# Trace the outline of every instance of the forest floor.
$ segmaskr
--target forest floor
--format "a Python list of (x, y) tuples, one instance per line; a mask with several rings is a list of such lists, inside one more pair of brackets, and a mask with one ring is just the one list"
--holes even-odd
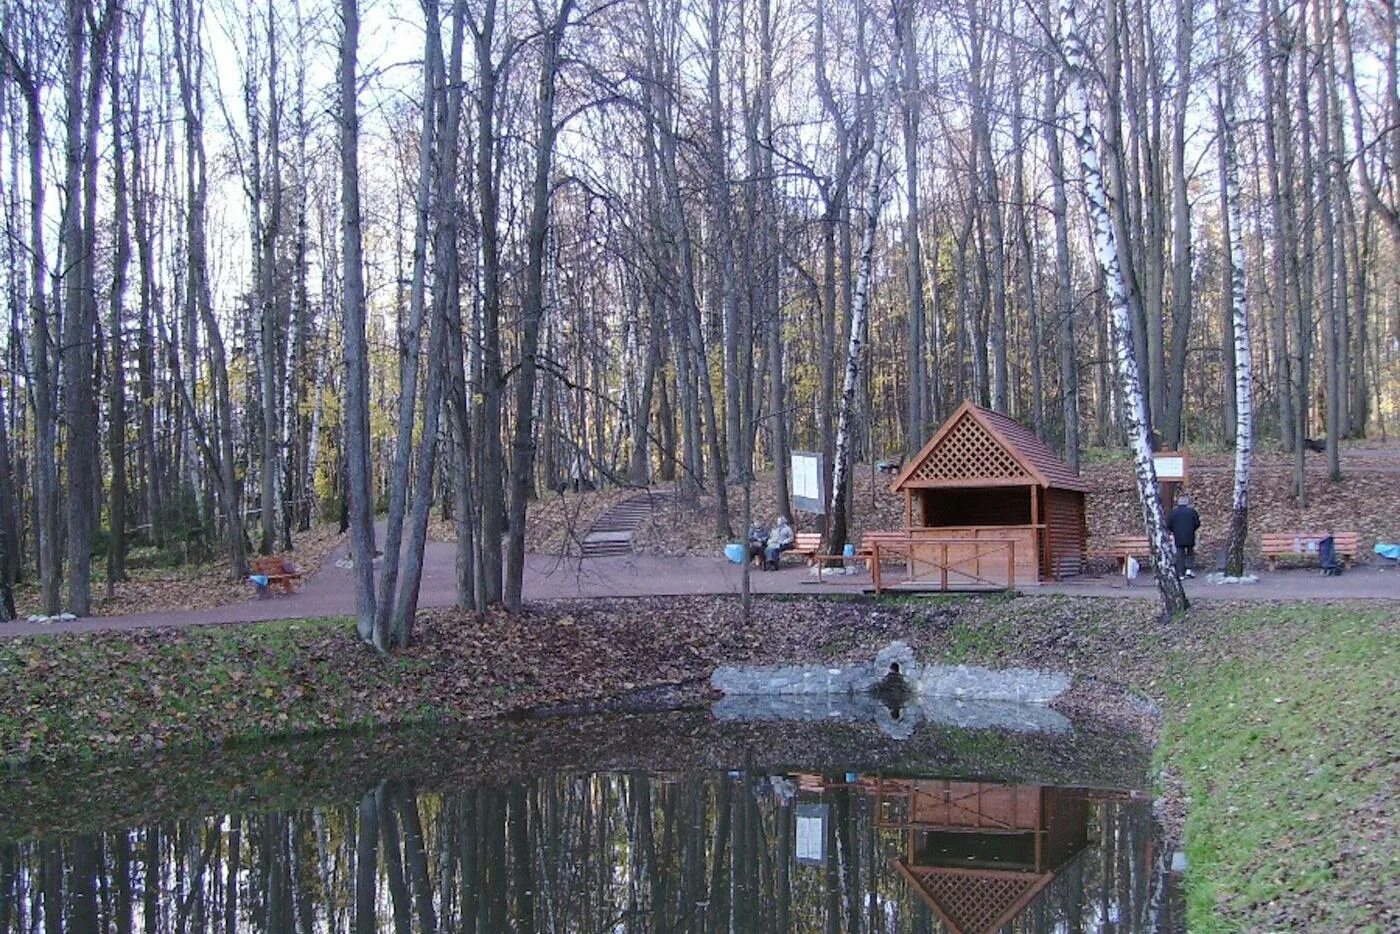
[[(24, 637), (0, 642), (0, 763), (29, 766), (15, 775), (93, 772), (164, 749), (225, 744), (367, 726), (469, 720), (612, 698), (666, 695), (672, 704), (708, 700), (708, 675), (720, 664), (862, 660), (896, 637), (908, 641), (923, 660), (1068, 670), (1075, 685), (1056, 705), (1071, 715), (1090, 714), (1159, 742), (1159, 813), (1176, 842), (1184, 837), (1189, 859), (1188, 896), (1193, 920), (1241, 930), (1292, 927), (1394, 929), (1400, 918), (1391, 836), (1400, 795), (1394, 728), (1400, 717), (1396, 677), (1400, 630), (1392, 605), (1202, 604), (1186, 618), (1162, 625), (1151, 601), (1041, 595), (913, 598), (759, 598), (748, 622), (736, 598), (708, 596), (538, 603), (517, 616), (424, 610), (411, 648), (382, 659), (363, 647), (346, 619)], [(1164, 714), (1154, 718), (1135, 697), (1151, 699)]]
[[(216, 561), (159, 567), (155, 548), (132, 549), (128, 557), (128, 578), (115, 584), (112, 594), (108, 594), (105, 562), (93, 561), (93, 616), (117, 617), (159, 610), (203, 610), (246, 602), (255, 595), (248, 581), (231, 579), (228, 561), (221, 557)], [(293, 550), (284, 553), (308, 579), (320, 571), (327, 558), (345, 540), (334, 524), (318, 524), (307, 531), (293, 533)], [(41, 612), (37, 581), (31, 577), (14, 589), (20, 620)]]

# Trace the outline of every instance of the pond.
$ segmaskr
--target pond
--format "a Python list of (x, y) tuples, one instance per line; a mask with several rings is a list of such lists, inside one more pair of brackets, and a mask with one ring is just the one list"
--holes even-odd
[(658, 714), (590, 716), (318, 739), (253, 748), (170, 751), (149, 761), (9, 776), (0, 807), (0, 932), (193, 931), (647, 932), (652, 931), (1147, 931), (1170, 927), (1146, 782), (1146, 751), (1136, 739), (1086, 723), (1052, 736), (924, 725), (909, 737), (893, 741), (869, 723), (721, 723), (702, 710)]

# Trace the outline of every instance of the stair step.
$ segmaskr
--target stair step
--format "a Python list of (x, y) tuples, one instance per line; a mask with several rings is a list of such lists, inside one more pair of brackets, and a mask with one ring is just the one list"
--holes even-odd
[(607, 557), (628, 555), (632, 553), (630, 546), (622, 545), (624, 546), (609, 545), (607, 546), (585, 546), (582, 551), (581, 556), (585, 558), (600, 557)]
[(632, 554), (632, 534), (648, 519), (657, 507), (667, 505), (672, 499), (668, 492), (635, 495), (614, 505), (595, 521), (584, 536), (580, 549), (581, 557), (608, 557)]

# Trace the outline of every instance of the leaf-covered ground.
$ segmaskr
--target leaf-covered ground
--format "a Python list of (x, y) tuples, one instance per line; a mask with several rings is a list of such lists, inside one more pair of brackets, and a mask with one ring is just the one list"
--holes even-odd
[[(716, 535), (714, 496), (705, 492), (692, 503), (675, 502), (655, 511), (650, 520), (642, 525), (634, 536), (634, 549), (651, 554), (686, 556), (714, 556), (720, 553), (725, 542), (733, 539)], [(890, 492), (889, 486), (892, 476), (877, 472), (872, 476), (868, 464), (856, 468), (853, 474), (851, 539), (857, 539), (865, 530), (903, 527), (904, 507), (903, 498)], [(769, 528), (778, 514), (772, 471), (758, 473), (750, 487), (752, 520)], [(730, 527), (737, 537), (744, 531), (742, 487), (730, 487), (726, 493)], [(790, 516), (796, 531), (818, 531), (816, 515), (799, 511)]]
[[(1362, 562), (1375, 558), (1369, 551), (1377, 541), (1394, 542), (1400, 539), (1400, 445), (1360, 444), (1342, 448), (1342, 481), (1328, 480), (1325, 454), (1307, 453), (1306, 508), (1300, 508), (1293, 494), (1293, 456), (1268, 450), (1256, 452), (1252, 479), (1247, 556), (1256, 557), (1259, 537), (1264, 532), (1320, 531), (1356, 531), (1361, 536)], [(1128, 461), (1118, 458), (1087, 463), (1081, 473), (1092, 488), (1086, 506), (1091, 539), (1120, 533), (1141, 534), (1142, 522), (1136, 488)], [(1202, 519), (1197, 560), (1204, 564), (1225, 548), (1232, 499), (1233, 461), (1232, 453), (1199, 453), (1190, 455), (1189, 492)]]
[[(229, 562), (221, 561), (172, 567), (151, 566), (152, 548), (132, 552), (127, 580), (116, 583), (112, 596), (107, 594), (105, 562), (94, 561), (93, 616), (116, 616), (164, 610), (195, 610), (227, 605), (254, 599), (256, 595), (246, 580), (231, 578)], [(294, 550), (283, 552), (307, 577), (319, 570), (326, 558), (344, 539), (334, 524), (321, 524), (293, 535)], [(20, 618), (41, 612), (36, 582), (32, 578), (14, 591)]]
[[(598, 491), (572, 492), (550, 491), (529, 503), (526, 521), (526, 550), (531, 553), (553, 555), (578, 555), (580, 542), (595, 521), (609, 508), (621, 501), (645, 492), (643, 488), (608, 487)], [(433, 541), (456, 542), (456, 525), (435, 515), (430, 525), (429, 534)]]
[(818, 646), (859, 632), (875, 648), (909, 627), (910, 610), (839, 601), (758, 601), (752, 622), (745, 626), (737, 600), (692, 599), (622, 600), (538, 605), (516, 616), (493, 612), (480, 616), (448, 611), (422, 612), (412, 648), (381, 659), (356, 641), (353, 624), (344, 620), (298, 620), (114, 634), (45, 635), (0, 641), (0, 761), (91, 757), (191, 742), (219, 742), (364, 725), (489, 716), (510, 710), (620, 694), (645, 685), (701, 683), (718, 663), (814, 656), (810, 637)]

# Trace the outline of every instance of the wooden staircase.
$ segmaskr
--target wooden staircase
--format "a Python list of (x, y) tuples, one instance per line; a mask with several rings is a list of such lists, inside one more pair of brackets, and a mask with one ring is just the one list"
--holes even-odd
[(667, 492), (647, 492), (630, 497), (616, 504), (599, 517), (583, 536), (580, 552), (582, 558), (599, 558), (625, 555), (633, 553), (632, 542), (634, 533), (658, 506), (663, 506), (671, 502), (671, 494)]

